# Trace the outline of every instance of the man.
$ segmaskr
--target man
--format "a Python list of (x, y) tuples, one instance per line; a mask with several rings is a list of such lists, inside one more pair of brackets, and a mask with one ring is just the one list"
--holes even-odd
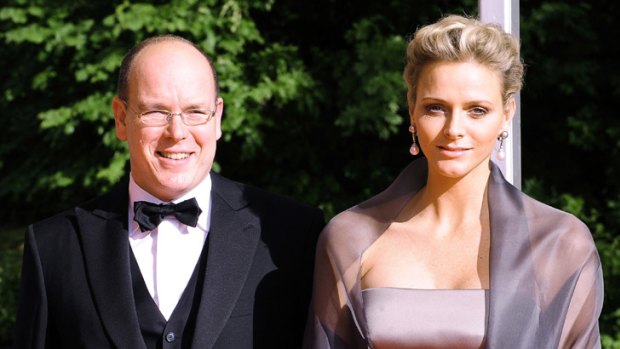
[(192, 43), (174, 35), (148, 39), (129, 52), (123, 61), (119, 75), (118, 94), (112, 103), (118, 139), (128, 142), (131, 171), (129, 180), (101, 197), (28, 227), (26, 237), (15, 347), (20, 348), (291, 348), (300, 345), (309, 299), (315, 241), (324, 221), (320, 211), (210, 173), (220, 132), (223, 100), (218, 97), (217, 79), (209, 59)]

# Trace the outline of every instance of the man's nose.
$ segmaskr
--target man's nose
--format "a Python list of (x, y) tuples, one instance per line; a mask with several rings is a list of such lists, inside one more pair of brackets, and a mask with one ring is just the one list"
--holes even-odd
[(171, 113), (168, 119), (168, 123), (166, 127), (166, 132), (168, 137), (179, 140), (186, 138), (188, 131), (188, 126), (184, 124), (183, 118), (181, 113)]

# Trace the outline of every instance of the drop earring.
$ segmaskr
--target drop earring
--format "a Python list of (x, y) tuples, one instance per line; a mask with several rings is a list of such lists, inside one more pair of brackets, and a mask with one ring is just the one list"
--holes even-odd
[(410, 154), (414, 156), (419, 154), (420, 150), (420, 149), (416, 141), (416, 133), (415, 128), (412, 124), (410, 127), (409, 125), (409, 131), (412, 135), (412, 144), (409, 150)]
[(500, 142), (496, 157), (500, 161), (505, 159), (506, 155), (505, 153), (504, 140), (508, 138), (509, 134), (508, 131), (503, 130), (497, 138), (499, 142)]

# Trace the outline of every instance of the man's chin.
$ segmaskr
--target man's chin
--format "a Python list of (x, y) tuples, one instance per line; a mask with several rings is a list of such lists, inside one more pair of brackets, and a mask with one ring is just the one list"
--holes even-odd
[(195, 181), (195, 176), (191, 176), (187, 174), (175, 174), (173, 175), (169, 175), (164, 178), (160, 178), (159, 183), (159, 192), (166, 195), (168, 197), (177, 198), (181, 196), (190, 191), (200, 183), (200, 181)]

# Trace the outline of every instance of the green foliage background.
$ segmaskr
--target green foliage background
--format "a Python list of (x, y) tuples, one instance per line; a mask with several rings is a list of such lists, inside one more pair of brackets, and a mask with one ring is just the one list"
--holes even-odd
[[(126, 146), (116, 140), (110, 105), (115, 89), (117, 71), (123, 55), (135, 43), (153, 34), (174, 33), (195, 41), (214, 59), (225, 103), (224, 136), (219, 145), (215, 169), (229, 177), (254, 184), (321, 207), (330, 216), (383, 189), (409, 160), (405, 87), (401, 77), (407, 38), (416, 28), (449, 13), (476, 14), (477, 0), (402, 1), (342, 0), (164, 0), (145, 2), (126, 1), (5, 0), (0, 8), (0, 105), (5, 138), (0, 144), (0, 219), (6, 232), (66, 208), (109, 189), (128, 173)], [(524, 189), (534, 197), (577, 215), (588, 224), (599, 246), (606, 280), (606, 299), (601, 324), (604, 348), (620, 348), (620, 196), (619, 183), (620, 119), (616, 117), (613, 102), (620, 98), (620, 71), (616, 19), (620, 14), (620, 5), (614, 0), (571, 1), (521, 0), (521, 49), (527, 66), (526, 82), (522, 95), (522, 144)], [(13, 322), (20, 252), (19, 243), (6, 243), (0, 258), (0, 342), (8, 343)]]

